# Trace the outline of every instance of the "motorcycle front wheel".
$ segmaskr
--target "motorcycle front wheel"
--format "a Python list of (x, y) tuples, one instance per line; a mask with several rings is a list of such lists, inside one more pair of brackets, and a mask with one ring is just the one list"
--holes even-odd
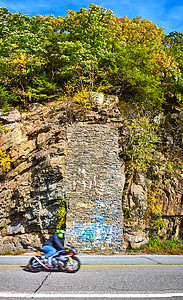
[(37, 260), (33, 257), (32, 257), (29, 262), (28, 267), (31, 272), (39, 272), (41, 268), (41, 266)]
[(80, 262), (78, 258), (76, 257), (71, 257), (65, 261), (65, 271), (69, 273), (73, 273), (77, 272), (80, 268)]

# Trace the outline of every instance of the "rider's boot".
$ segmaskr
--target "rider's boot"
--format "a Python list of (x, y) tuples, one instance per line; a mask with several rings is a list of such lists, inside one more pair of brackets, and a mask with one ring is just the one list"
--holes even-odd
[(45, 264), (47, 264), (48, 260), (47, 258), (42, 258), (42, 262)]

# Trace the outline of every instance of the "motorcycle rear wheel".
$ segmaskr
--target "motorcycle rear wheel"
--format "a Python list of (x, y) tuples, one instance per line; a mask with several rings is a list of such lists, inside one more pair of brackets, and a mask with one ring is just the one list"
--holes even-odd
[(73, 257), (69, 260), (68, 258), (65, 262), (65, 271), (69, 273), (73, 273), (77, 272), (80, 268), (80, 262), (78, 258), (77, 257)]
[(31, 272), (39, 272), (41, 270), (41, 266), (37, 260), (33, 257), (32, 257), (29, 262), (28, 267)]

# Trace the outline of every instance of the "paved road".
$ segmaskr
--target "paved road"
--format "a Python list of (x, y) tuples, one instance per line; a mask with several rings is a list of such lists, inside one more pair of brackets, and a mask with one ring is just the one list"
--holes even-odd
[[(172, 264), (178, 264), (182, 264), (183, 266), (183, 255), (109, 255), (84, 255), (86, 256), (79, 255), (80, 260), (82, 265), (148, 265), (167, 264), (165, 265)], [(30, 258), (30, 256), (26, 256), (22, 255), (23, 256), (0, 256), (0, 265), (27, 265), (28, 262)]]
[(14, 299), (18, 300), (27, 299), (72, 299), (135, 299), (179, 299), (183, 300), (183, 256), (159, 256), (155, 255), (151, 256), (127, 255), (117, 256), (80, 256), (82, 263), (82, 268), (75, 274), (69, 274), (62, 272), (46, 272), (32, 273), (27, 270), (27, 267), (14, 267), (10, 265), (2, 267), (2, 263), (11, 261), (12, 265), (16, 265), (21, 264), (26, 265), (30, 257), (21, 256), (13, 257), (0, 257), (0, 300)]

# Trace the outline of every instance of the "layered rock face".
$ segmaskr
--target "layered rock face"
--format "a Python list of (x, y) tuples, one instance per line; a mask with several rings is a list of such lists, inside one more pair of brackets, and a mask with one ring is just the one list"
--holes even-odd
[[(57, 213), (57, 209), (59, 206), (59, 200), (63, 199), (63, 178), (67, 145), (66, 136), (66, 128), (64, 128), (64, 122), (60, 125), (60, 118), (64, 119), (64, 111), (59, 107), (59, 114), (56, 118), (52, 116), (53, 109), (52, 106), (43, 107), (35, 105), (29, 113), (11, 112), (11, 118), (7, 115), (1, 117), (5, 124), (6, 134), (2, 135), (0, 142), (2, 148), (10, 152), (13, 166), (11, 170), (0, 184), (0, 230), (1, 237), (0, 252), (27, 249), (36, 244), (41, 244), (48, 233), (54, 230), (58, 220)], [(54, 116), (57, 115), (57, 107), (54, 107)]]
[[(124, 249), (122, 222), (122, 213), (121, 204), (122, 188), (123, 184), (118, 155), (118, 130), (114, 128), (121, 122), (120, 112), (113, 107), (111, 112), (103, 110), (102, 114), (95, 112), (90, 112), (77, 116), (86, 125), (70, 125), (70, 113), (66, 109), (65, 103), (50, 103), (46, 106), (35, 105), (27, 112), (20, 113), (16, 110), (9, 113), (0, 115), (7, 132), (1, 136), (1, 147), (10, 153), (12, 160), (12, 169), (0, 182), (0, 233), (1, 237), (0, 252), (16, 250), (30, 250), (35, 244), (40, 245), (49, 234), (54, 232), (58, 221), (57, 210), (62, 199), (68, 198), (70, 207), (68, 211), (67, 224), (68, 230), (67, 239), (75, 237), (75, 226), (73, 228), (74, 212), (78, 212), (75, 220), (83, 234), (90, 223), (94, 235), (90, 247), (96, 246), (97, 242), (99, 247), (105, 244), (104, 240), (115, 249)], [(82, 250), (87, 247), (83, 235), (83, 244), (78, 248)], [(77, 127), (73, 141), (71, 135)], [(69, 153), (67, 157), (68, 140), (69, 142)], [(77, 120), (73, 123), (77, 124)]]
[[(67, 102), (54, 102), (44, 106), (35, 104), (29, 111), (20, 112), (16, 110), (9, 113), (0, 113), (0, 119), (4, 125), (5, 132), (0, 137), (0, 147), (10, 153), (12, 161), (12, 169), (6, 176), (0, 178), (0, 253), (11, 251), (29, 251), (35, 245), (41, 245), (50, 233), (54, 232), (58, 221), (57, 210), (62, 200), (67, 200), (68, 206), (66, 228), (67, 229), (66, 240), (75, 243), (79, 251), (101, 251), (105, 253), (124, 250), (124, 237), (126, 245), (136, 249), (147, 240), (148, 227), (143, 217), (148, 189), (147, 185), (148, 179), (141, 174), (132, 179), (124, 177), (125, 167), (123, 159), (118, 152), (118, 144), (124, 144), (126, 131), (123, 122), (123, 118), (116, 106), (115, 98), (105, 100), (103, 95), (96, 99), (97, 103), (95, 110), (81, 113), (71, 110)], [(159, 233), (163, 236), (182, 237), (182, 185), (179, 179), (171, 177), (163, 180), (162, 192), (158, 200), (169, 228)], [(123, 186), (128, 192), (127, 197), (122, 199), (133, 211), (134, 215), (133, 222), (122, 218), (122, 210), (121, 206)]]

